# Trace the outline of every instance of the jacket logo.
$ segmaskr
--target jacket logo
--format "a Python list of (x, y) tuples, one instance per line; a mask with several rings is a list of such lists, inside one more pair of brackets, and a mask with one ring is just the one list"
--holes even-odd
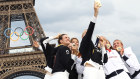
[(117, 56), (110, 56), (109, 59), (112, 58), (117, 58)]
[(66, 50), (66, 54), (70, 54), (69, 50)]

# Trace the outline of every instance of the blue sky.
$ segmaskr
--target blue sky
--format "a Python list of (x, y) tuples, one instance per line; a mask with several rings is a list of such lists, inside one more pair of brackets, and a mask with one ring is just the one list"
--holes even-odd
[[(140, 52), (139, 54), (140, 48), (139, 50), (140, 44), (140, 19), (140, 4), (139, 6), (140, 1), (138, 0), (101, 0), (102, 4), (102, 7), (100, 8), (99, 15), (97, 19), (97, 21), (95, 29), (93, 36), (93, 41), (95, 41), (97, 35), (102, 35), (104, 36), (112, 42), (116, 39), (119, 39), (123, 41), (125, 47), (127, 47), (131, 46), (134, 53), (135, 53), (139, 60), (140, 62)], [(80, 41), (81, 39), (81, 35), (84, 29), (87, 29), (88, 26), (90, 21), (93, 17), (93, 8), (94, 0), (49, 0), (36, 0), (35, 4), (35, 8), (39, 19), (42, 26), (46, 34), (46, 36), (53, 36), (58, 34), (59, 33), (66, 33), (71, 37), (77, 37)], [(30, 79), (36, 79), (32, 77), (31, 77)], [(18, 78), (21, 79), (23, 78)]]

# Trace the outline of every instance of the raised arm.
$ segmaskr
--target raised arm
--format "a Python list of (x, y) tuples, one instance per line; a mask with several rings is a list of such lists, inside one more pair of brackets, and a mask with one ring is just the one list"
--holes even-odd
[(88, 29), (83, 32), (82, 37), (83, 37), (82, 41), (85, 42), (90, 42), (91, 40), (92, 35), (94, 30), (96, 20), (98, 13), (100, 7), (101, 7), (99, 2), (96, 2), (95, 0), (94, 5), (94, 15), (93, 19), (90, 23)]
[(140, 65), (138, 60), (136, 56), (132, 50), (131, 47), (127, 47), (129, 48), (125, 48), (124, 51), (124, 55), (122, 55), (122, 57), (129, 67), (130, 67), (136, 70), (137, 72), (140, 68)]
[(95, 1), (94, 4), (94, 17), (96, 17), (97, 19), (99, 8), (101, 7), (101, 3), (99, 1)]
[(83, 59), (82, 64), (86, 61), (85, 60), (89, 59), (90, 57), (90, 55), (91, 51), (90, 51), (93, 46), (93, 44), (92, 40), (91, 40), (95, 25), (95, 21), (97, 17), (98, 13), (98, 11), (100, 7), (98, 2), (95, 2), (94, 5), (94, 14), (93, 21), (91, 21), (87, 30), (86, 29), (82, 35), (82, 39), (79, 50), (81, 54)]
[(40, 42), (42, 48), (44, 52), (48, 49), (46, 49), (47, 47), (45, 46), (49, 45), (49, 43), (51, 40), (58, 39), (60, 35), (59, 33), (57, 36), (51, 37), (46, 37), (41, 39)]
[(102, 61), (104, 64), (107, 63), (108, 59), (107, 53), (105, 48), (106, 42), (106, 38), (102, 36), (98, 36), (97, 38), (99, 38), (99, 43), (98, 47), (101, 48), (102, 52)]

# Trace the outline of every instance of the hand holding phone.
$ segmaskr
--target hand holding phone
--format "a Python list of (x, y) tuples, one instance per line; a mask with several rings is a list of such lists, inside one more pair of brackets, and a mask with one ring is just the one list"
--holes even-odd
[(97, 2), (100, 8), (102, 5), (100, 0), (95, 0), (96, 4)]

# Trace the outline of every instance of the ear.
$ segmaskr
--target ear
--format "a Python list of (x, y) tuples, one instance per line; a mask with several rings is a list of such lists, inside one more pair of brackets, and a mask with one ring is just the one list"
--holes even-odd
[(63, 42), (61, 39), (60, 41), (61, 45)]

